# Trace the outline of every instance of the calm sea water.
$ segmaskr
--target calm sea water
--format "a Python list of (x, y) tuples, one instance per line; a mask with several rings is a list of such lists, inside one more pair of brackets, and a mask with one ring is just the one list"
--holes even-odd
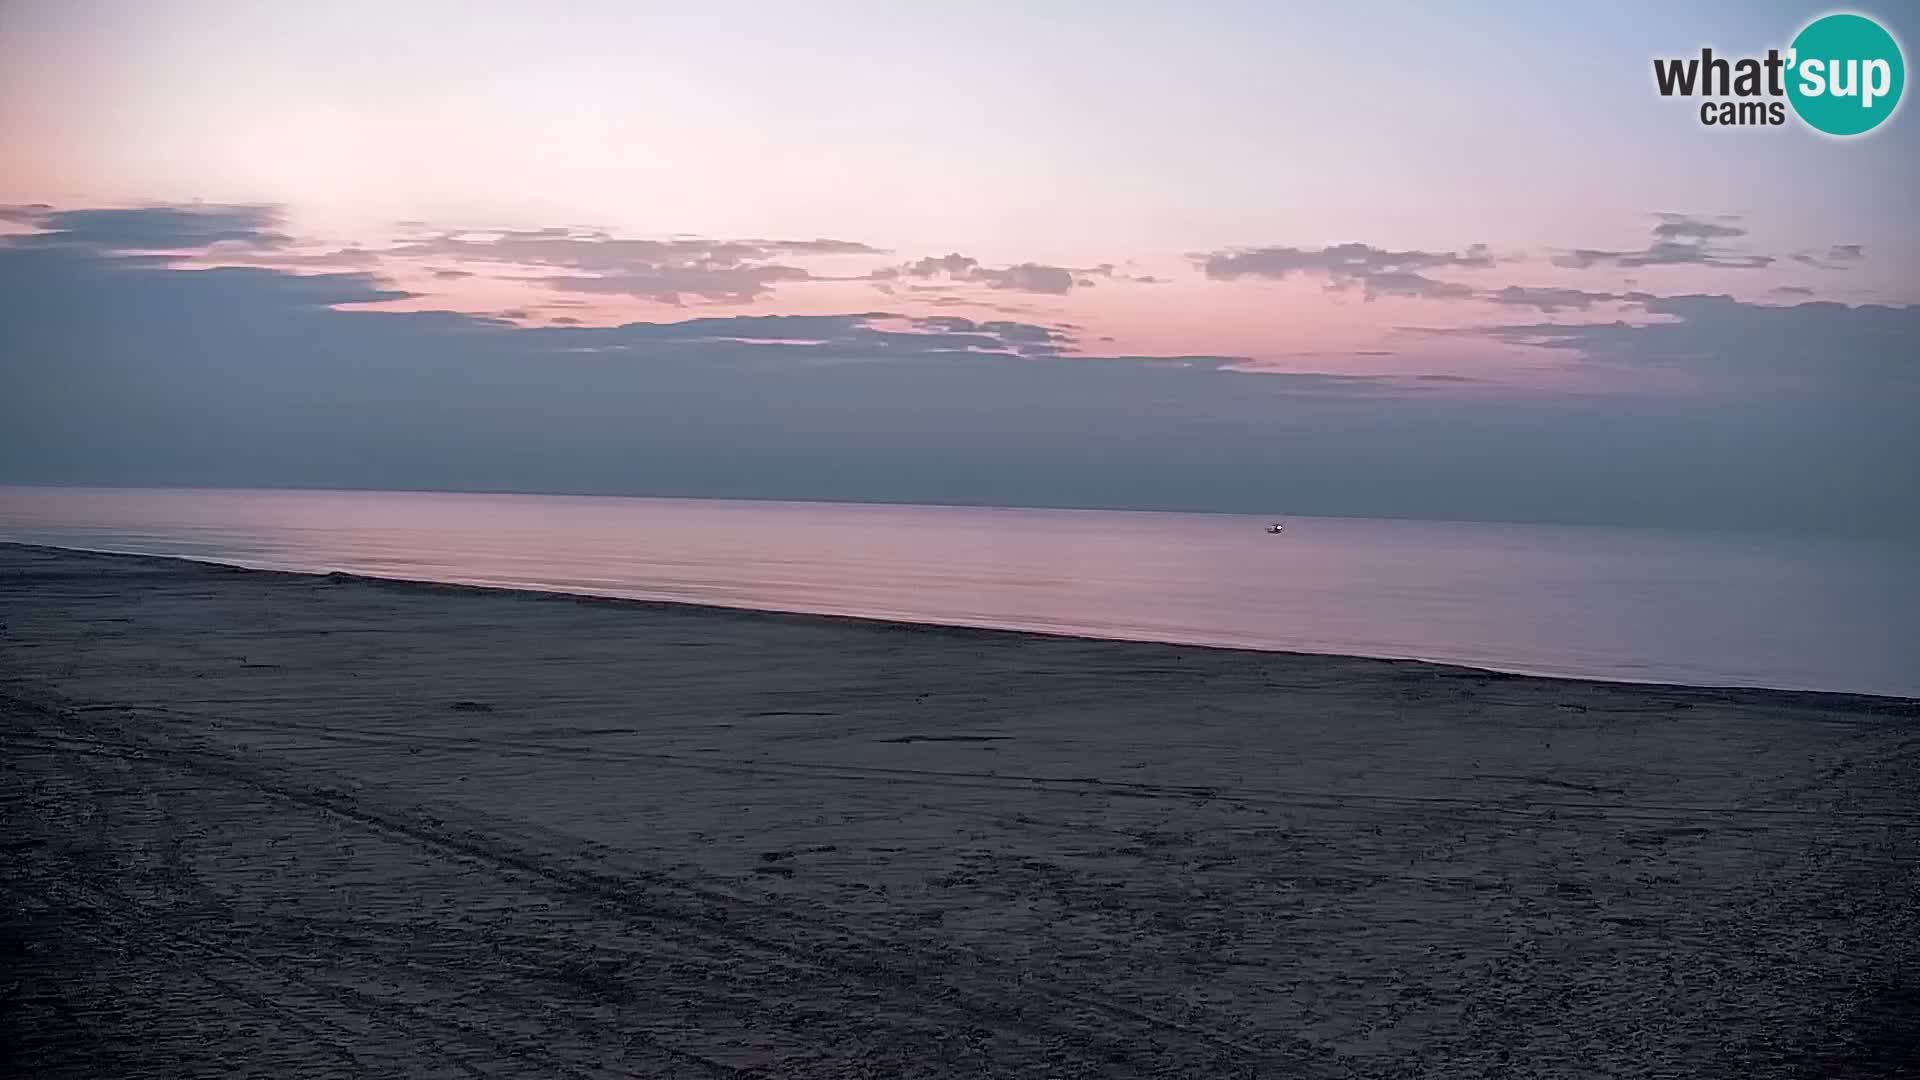
[(0, 538), (75, 547), (175, 555), (255, 567), (362, 574), (1137, 639), (1437, 660), (1505, 670), (1635, 680), (1920, 694), (1920, 554), (1901, 544), (1576, 527), (1290, 518), (1284, 535), (1266, 535), (1264, 519), (1222, 515), (508, 495), (290, 491), (0, 488)]

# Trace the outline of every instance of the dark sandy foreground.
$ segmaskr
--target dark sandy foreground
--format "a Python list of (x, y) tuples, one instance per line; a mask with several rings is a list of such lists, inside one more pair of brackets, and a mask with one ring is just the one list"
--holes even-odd
[(0, 897), (1, 1073), (56, 1076), (1473, 1077), (1912, 1076), (1920, 1062), (1920, 714), (1913, 702), (1826, 695), (1625, 686), (1511, 677), (1415, 664), (1113, 643), (230, 570), (179, 562), (0, 546)]

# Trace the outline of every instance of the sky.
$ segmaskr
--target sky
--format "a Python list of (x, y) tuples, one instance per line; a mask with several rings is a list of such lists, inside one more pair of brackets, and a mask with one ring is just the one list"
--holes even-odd
[[(1610, 6), (1230, 3), (878, 4), (0, 2), (0, 373), (0, 481), (409, 487), (1331, 513), (1740, 528), (1791, 526), (1920, 537), (1913, 406), (1920, 397), (1920, 127), (1908, 105), (1869, 136), (1836, 140), (1801, 126), (1704, 128), (1694, 102), (1657, 95), (1653, 58), (1764, 54), (1828, 7), (1769, 3)], [(1906, 43), (1920, 36), (1913, 7), (1862, 7)]]

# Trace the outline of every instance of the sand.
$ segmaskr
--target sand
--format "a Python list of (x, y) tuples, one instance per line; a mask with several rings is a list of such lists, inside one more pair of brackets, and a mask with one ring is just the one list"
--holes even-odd
[(1623, 685), (1517, 677), (1416, 663), (1161, 646), (243, 570), (0, 545), (0, 915), (4, 1065), (31, 1076), (1640, 1077), (1895, 1076), (1920, 1063), (1920, 703), (1841, 695)]

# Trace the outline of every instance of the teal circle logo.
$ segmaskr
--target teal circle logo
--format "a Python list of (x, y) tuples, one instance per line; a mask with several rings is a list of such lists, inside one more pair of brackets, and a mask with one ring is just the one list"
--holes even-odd
[(1788, 96), (1799, 118), (1817, 130), (1833, 136), (1855, 136), (1870, 131), (1890, 117), (1899, 103), (1904, 84), (1904, 63), (1900, 47), (1891, 34), (1873, 20), (1860, 15), (1845, 13), (1823, 16), (1803, 28), (1791, 43)]

